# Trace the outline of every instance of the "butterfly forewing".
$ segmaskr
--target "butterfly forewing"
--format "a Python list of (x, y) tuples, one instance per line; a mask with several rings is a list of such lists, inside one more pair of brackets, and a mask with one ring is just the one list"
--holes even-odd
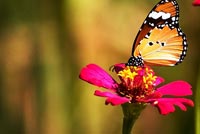
[(150, 12), (141, 27), (140, 30), (137, 35), (133, 45), (132, 55), (135, 57), (139, 57), (138, 56), (142, 58), (145, 64), (156, 65), (172, 66), (182, 61), (186, 54), (187, 46), (186, 38), (184, 33), (183, 33), (179, 27), (178, 19), (179, 15), (179, 8), (177, 2), (174, 0), (161, 0)]

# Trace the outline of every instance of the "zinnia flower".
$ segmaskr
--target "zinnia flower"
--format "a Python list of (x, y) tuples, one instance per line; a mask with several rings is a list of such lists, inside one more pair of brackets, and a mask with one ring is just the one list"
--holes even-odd
[[(178, 106), (181, 110), (186, 111), (186, 106), (194, 106), (193, 101), (189, 99), (180, 97), (181, 96), (185, 96), (192, 95), (191, 85), (184, 81), (175, 81), (160, 87), (156, 87), (165, 80), (162, 77), (156, 76), (154, 72), (151, 68), (147, 66), (141, 67), (129, 66), (125, 66), (125, 64), (118, 64), (114, 65), (114, 69), (118, 76), (120, 80), (120, 82), (115, 81), (110, 75), (96, 64), (90, 64), (81, 70), (79, 77), (83, 80), (96, 86), (101, 87), (108, 89), (107, 91), (96, 90), (94, 94), (101, 97), (105, 97), (106, 99), (105, 103), (107, 104), (118, 105), (126, 103), (149, 104), (150, 104), (158, 108), (159, 112), (164, 115), (168, 114), (175, 111), (175, 106)], [(173, 96), (175, 97), (168, 98), (164, 97), (167, 95), (168, 96)]]
[(200, 6), (200, 0), (194, 0), (192, 4), (195, 6)]

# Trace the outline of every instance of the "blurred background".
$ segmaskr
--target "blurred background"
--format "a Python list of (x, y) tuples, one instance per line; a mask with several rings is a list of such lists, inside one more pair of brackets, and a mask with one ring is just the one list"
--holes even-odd
[[(108, 71), (110, 66), (116, 63), (127, 62), (131, 52), (133, 41), (142, 23), (148, 13), (159, 0), (101, 0), (97, 1), (91, 0), (24, 0), (20, 1), (8, 0), (1, 0), (0, 3), (0, 104), (0, 133), (3, 134), (120, 134), (122, 123), (122, 111), (120, 106), (108, 106), (104, 105), (104, 99), (93, 96), (94, 89), (98, 88), (81, 81), (78, 77), (81, 68), (90, 63), (96, 63)], [(187, 55), (183, 63), (175, 67), (155, 67), (156, 74), (165, 78), (166, 83), (179, 79), (187, 81), (193, 86), (194, 94), (197, 89), (197, 81), (198, 77), (200, 40), (199, 35), (200, 28), (199, 21), (200, 7), (192, 7), (192, 0), (177, 0), (180, 6), (180, 26), (186, 34), (189, 42), (189, 47)], [(134, 127), (133, 133), (138, 134), (194, 134), (195, 130), (195, 120), (194, 109), (189, 107), (187, 113), (177, 109), (175, 113), (165, 116), (160, 115), (155, 107), (148, 106), (142, 113)], [(110, 72), (115, 77), (114, 73)]]

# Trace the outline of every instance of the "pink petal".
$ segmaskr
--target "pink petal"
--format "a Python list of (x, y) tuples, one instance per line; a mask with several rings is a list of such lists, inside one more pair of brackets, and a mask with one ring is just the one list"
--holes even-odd
[(157, 77), (155, 83), (154, 81), (154, 86), (156, 86), (165, 81), (164, 80), (162, 77)]
[(157, 89), (155, 93), (159, 93), (165, 95), (181, 96), (183, 96), (192, 95), (192, 91), (191, 88), (192, 88), (190, 84), (184, 81), (175, 81), (173, 82), (172, 82), (161, 87)]
[(192, 4), (195, 6), (200, 6), (200, 0), (194, 0)]
[(115, 64), (114, 67), (115, 72), (117, 73), (125, 68), (125, 64), (123, 63), (118, 63), (120, 64)]
[(109, 89), (115, 89), (117, 87), (117, 83), (116, 82), (108, 73), (98, 66), (94, 64), (91, 64), (87, 65), (84, 69), (83, 67), (80, 73), (79, 78), (87, 82), (97, 86), (102, 87)]
[(106, 105), (110, 103), (112, 105), (118, 105), (131, 101), (129, 99), (125, 97), (121, 97), (114, 93), (108, 92), (104, 92), (97, 90), (96, 90), (94, 94), (97, 96), (104, 97), (106, 97), (107, 98), (105, 104), (106, 102)]
[(181, 110), (186, 111), (187, 109), (185, 105), (192, 106), (194, 106), (194, 104), (192, 100), (184, 98), (162, 98), (158, 99), (155, 99), (153, 102), (151, 99), (151, 104), (157, 107), (158, 108), (160, 113), (164, 115), (166, 115), (175, 111), (175, 105), (179, 107)]

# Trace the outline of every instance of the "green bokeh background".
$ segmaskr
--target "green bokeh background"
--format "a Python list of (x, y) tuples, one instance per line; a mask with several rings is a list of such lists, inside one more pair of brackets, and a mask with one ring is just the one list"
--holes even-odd
[[(122, 126), (122, 111), (120, 106), (108, 106), (104, 105), (104, 99), (93, 96), (94, 89), (98, 88), (81, 81), (78, 77), (81, 68), (89, 63), (96, 63), (108, 71), (110, 66), (116, 63), (126, 62), (130, 55), (133, 41), (143, 21), (148, 13), (159, 0), (53, 0), (1, 0), (0, 3), (0, 133), (3, 134), (120, 134)], [(193, 87), (194, 93), (199, 92), (196, 87), (198, 78), (200, 39), (200, 7), (192, 7), (192, 0), (178, 0), (180, 7), (180, 26), (186, 34), (189, 44), (187, 55), (183, 63), (175, 67), (154, 67), (156, 74), (165, 78), (166, 83), (176, 80), (184, 80), (189, 82)], [(148, 106), (142, 113), (134, 127), (133, 133), (138, 134), (195, 134), (195, 108), (188, 108), (187, 113), (177, 109), (175, 113), (165, 116), (159, 114), (156, 108)], [(115, 77), (115, 73), (109, 72)], [(196, 98), (193, 95), (192, 99)]]

